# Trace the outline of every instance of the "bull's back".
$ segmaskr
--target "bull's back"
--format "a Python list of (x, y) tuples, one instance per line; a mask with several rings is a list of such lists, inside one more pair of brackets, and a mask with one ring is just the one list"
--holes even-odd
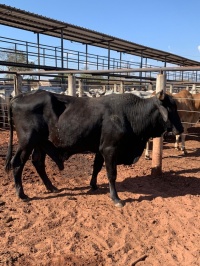
[(73, 99), (73, 101), (65, 104), (65, 110), (60, 116), (58, 120), (57, 127), (57, 134), (52, 135), (51, 141), (58, 147), (70, 150), (73, 153), (88, 151), (97, 152), (99, 148), (103, 117), (106, 112), (105, 104), (104, 106), (101, 101), (90, 99), (81, 98), (77, 99)]

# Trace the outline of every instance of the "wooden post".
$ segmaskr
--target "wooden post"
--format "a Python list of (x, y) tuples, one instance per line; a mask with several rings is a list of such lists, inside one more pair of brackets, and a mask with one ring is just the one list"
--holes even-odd
[(76, 83), (75, 76), (70, 74), (68, 76), (68, 95), (72, 96), (76, 96)]
[[(157, 137), (159, 138), (154, 138), (153, 141), (152, 159), (152, 167), (151, 174), (155, 176), (159, 176), (162, 175), (162, 160), (163, 142), (163, 137)], [(164, 90), (165, 92), (166, 86), (166, 75), (162, 73), (157, 75), (156, 86), (156, 93), (162, 90)]]

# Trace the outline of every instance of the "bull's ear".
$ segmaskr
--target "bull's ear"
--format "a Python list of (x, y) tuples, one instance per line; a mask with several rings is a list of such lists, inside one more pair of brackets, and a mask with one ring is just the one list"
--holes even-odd
[(163, 90), (159, 91), (157, 94), (156, 92), (156, 96), (159, 100), (163, 101), (165, 96), (165, 94)]
[(162, 116), (164, 121), (167, 122), (168, 118), (168, 112), (166, 108), (161, 105), (160, 107), (159, 105), (159, 112), (160, 112)]

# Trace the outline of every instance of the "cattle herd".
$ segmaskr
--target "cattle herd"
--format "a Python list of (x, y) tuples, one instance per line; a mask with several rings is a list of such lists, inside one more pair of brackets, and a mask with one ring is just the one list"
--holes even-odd
[[(10, 100), (8, 112), (9, 119), (10, 137), (5, 169), (8, 173), (12, 168), (17, 196), (25, 201), (28, 197), (24, 192), (22, 182), (22, 173), (24, 167), (31, 154), (32, 162), (44, 184), (47, 190), (53, 192), (57, 190), (48, 177), (45, 168), (45, 158), (47, 154), (57, 165), (61, 171), (64, 167), (64, 161), (74, 154), (88, 152), (95, 153), (93, 169), (90, 185), (93, 190), (97, 189), (97, 176), (105, 162), (111, 198), (116, 206), (124, 206), (118, 195), (115, 187), (115, 183), (117, 176), (117, 165), (136, 163), (146, 147), (146, 156), (149, 156), (146, 145), (151, 138), (162, 136), (164, 132), (173, 132), (176, 136), (175, 148), (179, 149), (179, 139), (181, 139), (181, 150), (186, 155), (185, 141), (185, 137), (187, 133), (187, 129), (197, 123), (200, 117), (200, 93), (192, 94), (187, 90), (183, 90), (175, 94), (161, 92), (157, 93), (150, 91), (144, 92), (132, 90), (127, 93), (121, 94), (103, 91), (94, 96), (93, 92), (89, 91), (90, 97), (78, 97), (49, 92), (42, 90), (38, 90), (20, 94)], [(15, 128), (18, 139), (18, 148), (14, 155), (12, 150), (13, 132)]]

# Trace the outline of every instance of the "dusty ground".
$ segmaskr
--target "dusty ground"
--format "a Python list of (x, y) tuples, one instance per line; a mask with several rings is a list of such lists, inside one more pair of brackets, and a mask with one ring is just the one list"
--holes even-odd
[(89, 182), (92, 170), (92, 163), (93, 155), (89, 154), (73, 156), (70, 160), (65, 163), (65, 171), (59, 172), (52, 160), (47, 159), (47, 171), (52, 181), (60, 190), (58, 194), (47, 193), (30, 162), (25, 166), (23, 181), (25, 192), (33, 199), (28, 202), (23, 202), (16, 197), (12, 175), (7, 176), (4, 171), (4, 160), (7, 147), (8, 133), (0, 130), (0, 162), (1, 166), (0, 175), (0, 265), (16, 265), (31, 266), (56, 265), (60, 266), (69, 265), (81, 266), (85, 265), (96, 266), (124, 266), (135, 265), (140, 266), (144, 265), (153, 266), (187, 266), (200, 265), (200, 131), (200, 127), (191, 131), (198, 134), (199, 138), (189, 137), (187, 141), (188, 153), (187, 157), (180, 156), (180, 152), (174, 150), (172, 140), (164, 144), (163, 163), (163, 177), (157, 177), (151, 176), (151, 161), (146, 161), (142, 156), (138, 163), (129, 167), (119, 166), (118, 171), (117, 188), (119, 195), (126, 203), (123, 208), (115, 208), (109, 197), (108, 184), (104, 167), (99, 176), (99, 190), (94, 193), (90, 191)]

